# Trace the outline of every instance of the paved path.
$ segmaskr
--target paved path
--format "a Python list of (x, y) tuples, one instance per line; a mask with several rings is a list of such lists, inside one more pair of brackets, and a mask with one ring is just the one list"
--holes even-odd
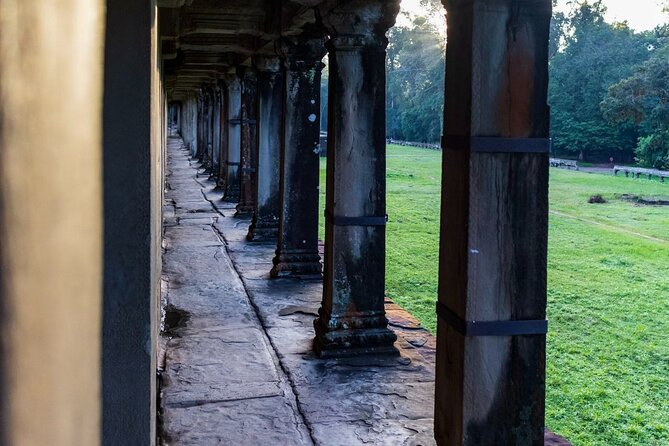
[(220, 192), (191, 163), (180, 139), (170, 138), (168, 143), (167, 182), (164, 211), (163, 308), (166, 317), (162, 340), (160, 372), (159, 431), (164, 445), (343, 445), (433, 445), (434, 338), (409, 315), (391, 302), (387, 303), (391, 325), (400, 337), (397, 343), (403, 354), (398, 358), (369, 358), (350, 360), (320, 360), (312, 356), (313, 321), (320, 303), (322, 287), (320, 281), (307, 282), (289, 279), (272, 280), (268, 278), (274, 246), (246, 242), (244, 238), (250, 221), (234, 218), (232, 206), (220, 201)]
[[(242, 284), (225, 250), (225, 246), (213, 226), (221, 217), (203, 197), (200, 185), (195, 181), (196, 170), (191, 166), (179, 140), (170, 138), (168, 149), (168, 189), (166, 193), (163, 269), (163, 299), (167, 305), (167, 322), (175, 327), (166, 326), (160, 407), (165, 445), (249, 444), (308, 445), (313, 443), (296, 406), (296, 398)], [(179, 315), (186, 320), (178, 321)]]

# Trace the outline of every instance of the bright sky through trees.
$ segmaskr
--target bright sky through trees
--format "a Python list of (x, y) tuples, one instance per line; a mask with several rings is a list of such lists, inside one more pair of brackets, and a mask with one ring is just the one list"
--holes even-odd
[[(608, 9), (606, 16), (606, 20), (610, 22), (627, 20), (631, 28), (638, 31), (653, 29), (657, 24), (669, 22), (669, 18), (668, 14), (662, 12), (661, 0), (604, 0), (604, 3)], [(402, 0), (401, 6), (403, 10), (414, 14), (420, 13), (423, 8), (420, 4), (421, 0)], [(572, 0), (558, 0), (558, 10), (568, 10)], [(399, 18), (398, 23), (404, 23)], [(435, 20), (441, 21), (439, 17)]]
[[(652, 29), (659, 24), (669, 22), (667, 14), (663, 13), (660, 0), (604, 0), (603, 3), (607, 8), (606, 19), (608, 23), (627, 21), (632, 29), (639, 31)], [(565, 11), (569, 9), (570, 0), (559, 0), (558, 5), (558, 9)]]

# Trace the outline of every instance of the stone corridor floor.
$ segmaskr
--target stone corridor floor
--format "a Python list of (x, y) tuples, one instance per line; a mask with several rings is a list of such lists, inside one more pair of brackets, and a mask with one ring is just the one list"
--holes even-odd
[(159, 436), (164, 445), (369, 445), (433, 445), (434, 338), (409, 315), (391, 302), (386, 302), (391, 325), (399, 337), (400, 357), (319, 360), (312, 355), (313, 322), (320, 304), (322, 287), (320, 281), (302, 281), (294, 279), (268, 279), (275, 246), (245, 241), (249, 220), (236, 218), (233, 204), (220, 201), (221, 195), (196, 163), (190, 161), (180, 138), (170, 138), (168, 144), (164, 218), (162, 301), (163, 322), (159, 366)]

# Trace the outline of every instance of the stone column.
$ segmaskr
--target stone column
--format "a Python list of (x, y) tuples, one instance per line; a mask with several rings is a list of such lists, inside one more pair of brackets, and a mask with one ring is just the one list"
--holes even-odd
[(93, 443), (105, 446), (126, 445), (150, 445), (156, 438), (156, 353), (160, 296), (162, 175), (161, 142), (163, 109), (159, 75), (156, 11), (147, 4), (130, 0), (107, 0), (103, 124), (104, 144), (104, 285), (102, 379), (102, 439)]
[(283, 132), (281, 145), (280, 174), (280, 203), (278, 242), (270, 277), (320, 277), (322, 269), (318, 252), (319, 157), (318, 155), (320, 115), (320, 89), (321, 71), (324, 66), (321, 61), (325, 53), (324, 40), (320, 35), (316, 37), (305, 36), (284, 41), (282, 47), (285, 75), (283, 93), (284, 97)]
[(204, 111), (203, 115), (204, 127), (204, 137), (203, 166), (206, 172), (211, 172), (213, 165), (213, 114), (214, 110), (213, 97), (213, 92), (211, 86), (206, 86), (204, 90)]
[(221, 94), (219, 86), (216, 84), (212, 87), (213, 95), (212, 133), (212, 167), (210, 177), (213, 180), (218, 184), (218, 177), (220, 169), (219, 165), (220, 159), (221, 135)]
[(211, 179), (215, 173), (216, 157), (216, 140), (217, 136), (216, 129), (216, 122), (217, 114), (216, 107), (217, 103), (215, 87), (213, 84), (209, 87), (209, 97), (210, 101), (209, 112), (209, 167), (208, 171)]
[(198, 104), (196, 95), (191, 93), (189, 99), (188, 114), (189, 118), (188, 127), (189, 128), (188, 135), (188, 146), (190, 153), (191, 158), (195, 158), (197, 154), (197, 137), (198, 131), (197, 116)]
[[(105, 1), (95, 0), (66, 0), (55, 2), (14, 1), (0, 0), (0, 214), (0, 423), (0, 445), (84, 446), (101, 444), (101, 387), (102, 383), (101, 340), (103, 208), (101, 126)], [(34, 178), (47, 171), (49, 176), (44, 188)]]
[(196, 158), (202, 163), (204, 163), (205, 158), (206, 147), (204, 127), (204, 115), (205, 111), (204, 96), (202, 89), (199, 89), (197, 96), (197, 127), (196, 150)]
[(218, 170), (216, 184), (216, 190), (224, 190), (225, 182), (225, 175), (227, 156), (228, 130), (227, 121), (228, 106), (227, 97), (227, 88), (224, 82), (220, 80), (219, 84), (220, 100), (220, 108), (219, 125), (220, 133), (219, 137), (220, 143), (218, 161)]
[(547, 105), (549, 27), (551, 16), (551, 0), (451, 0), (446, 3), (448, 14), (448, 40), (443, 148), (443, 165), (435, 413), (435, 436), (438, 444), (450, 446), (481, 445), (544, 445), (546, 290), (548, 191), (549, 109)]
[(240, 125), (241, 103), (241, 84), (239, 79), (236, 74), (227, 74), (225, 77), (225, 82), (227, 89), (227, 127), (226, 162), (224, 179), (225, 187), (223, 199), (230, 202), (238, 202), (240, 193), (239, 182), (240, 153), (241, 129)]
[(276, 241), (278, 229), (279, 215), (279, 184), (280, 154), (283, 108), (283, 75), (281, 69), (281, 63), (278, 57), (258, 57), (253, 61), (258, 71), (258, 126), (256, 189), (256, 196), (253, 219), (247, 235), (247, 240), (264, 241)]
[(334, 10), (321, 11), (321, 20), (330, 35), (327, 45), (330, 62), (327, 166), (326, 225), (323, 302), (316, 322), (315, 352), (322, 357), (330, 357), (382, 353), (398, 354), (393, 344), (397, 336), (387, 327), (384, 307), (385, 287), (385, 226), (386, 222), (385, 139), (385, 50), (387, 43), (385, 33), (393, 24), (399, 9), (399, 1), (373, 0), (342, 3)]
[(241, 155), (240, 174), (240, 201), (236, 208), (236, 216), (249, 216), (253, 213), (255, 206), (256, 161), (257, 139), (256, 131), (257, 125), (257, 76), (254, 68), (250, 67), (239, 67), (238, 74), (242, 81), (241, 100), (241, 132), (240, 151)]

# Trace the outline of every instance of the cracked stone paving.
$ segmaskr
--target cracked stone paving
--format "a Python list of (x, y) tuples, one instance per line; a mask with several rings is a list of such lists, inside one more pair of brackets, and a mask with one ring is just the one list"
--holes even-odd
[(401, 357), (387, 357), (321, 360), (312, 356), (313, 323), (320, 305), (322, 282), (291, 279), (268, 279), (275, 246), (245, 241), (249, 220), (234, 217), (234, 205), (220, 200), (221, 194), (190, 158), (181, 139), (173, 137), (168, 139), (167, 172), (164, 208), (162, 327), (160, 359), (159, 431), (163, 445), (208, 445), (213, 444), (248, 445), (433, 445), (434, 338), (409, 314), (390, 301), (386, 302), (390, 325), (398, 335), (397, 347), (401, 350)]

